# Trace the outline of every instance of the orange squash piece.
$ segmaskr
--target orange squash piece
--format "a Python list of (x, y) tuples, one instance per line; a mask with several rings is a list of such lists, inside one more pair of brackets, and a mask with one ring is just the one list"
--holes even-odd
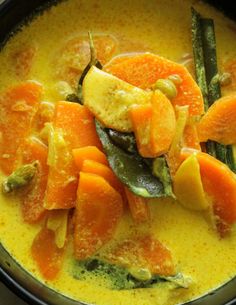
[(72, 153), (73, 149), (91, 145), (101, 148), (101, 144), (97, 135), (93, 117), (86, 107), (80, 105), (75, 103), (66, 102), (62, 101), (57, 103), (53, 125), (56, 131), (61, 131), (66, 144), (66, 150), (59, 151), (57, 160), (56, 161), (56, 166), (50, 166), (47, 188), (44, 204), (45, 208), (50, 210), (53, 209), (68, 209), (75, 206), (76, 198), (76, 193), (78, 182), (78, 173)]
[(150, 213), (148, 205), (148, 200), (142, 197), (136, 195), (130, 191), (126, 188), (125, 189), (125, 193), (127, 197), (129, 207), (133, 220), (137, 223), (142, 223), (147, 221), (150, 220)]
[(54, 280), (57, 276), (61, 269), (63, 261), (63, 256), (64, 250), (57, 247), (55, 241), (55, 233), (51, 230), (44, 227), (36, 236), (31, 247), (31, 253), (33, 258), (37, 265), (42, 276), (47, 280)]
[[(231, 225), (236, 222), (236, 175), (223, 163), (211, 156), (206, 153), (200, 152), (196, 152), (196, 156), (198, 160), (200, 167), (200, 171), (203, 187), (208, 197), (212, 204), (214, 212), (216, 216), (216, 221), (218, 229), (221, 235), (224, 235), (224, 230)], [(185, 150), (181, 152), (181, 156), (184, 160), (192, 153)]]
[(151, 148), (155, 157), (159, 156), (167, 152), (171, 144), (175, 134), (176, 124), (175, 112), (173, 107), (171, 103), (161, 91), (156, 90), (152, 97), (152, 107), (153, 111), (151, 123), (150, 136), (150, 140)]
[(228, 96), (223, 97), (213, 103), (206, 113), (202, 118), (198, 126), (198, 135), (201, 142), (205, 142), (209, 139), (226, 145), (231, 144), (236, 144), (236, 93)]
[(147, 104), (145, 105), (135, 105), (135, 106), (131, 108), (129, 113), (136, 139), (138, 150), (141, 156), (146, 157), (155, 157), (155, 156), (152, 151), (150, 145), (150, 136), (151, 122), (153, 110), (151, 104)]
[(123, 193), (123, 186), (111, 169), (106, 165), (100, 163), (93, 160), (84, 160), (81, 171), (84, 173), (88, 173), (95, 174), (99, 176), (104, 178), (110, 185), (122, 195)]
[(197, 128), (196, 124), (195, 124), (191, 122), (189, 123), (187, 123), (184, 130), (183, 139), (183, 146), (186, 147), (195, 149), (200, 150), (201, 150), (200, 142), (199, 140)]
[(46, 145), (36, 138), (32, 137), (27, 139), (23, 145), (21, 149), (22, 153), (22, 161), (24, 164), (31, 163), (36, 160), (39, 162), (38, 169), (37, 173), (32, 185), (23, 198), (23, 203), (22, 208), (24, 222), (25, 221), (29, 223), (33, 223), (37, 222), (42, 219), (46, 212), (45, 208), (43, 206), (43, 202), (45, 194), (47, 183), (48, 171), (47, 158), (48, 150)]
[(2, 118), (0, 121), (0, 168), (7, 176), (14, 170), (16, 158), (16, 154), (17, 150), (24, 140), (24, 139), (29, 133), (31, 126), (32, 120), (37, 110), (42, 94), (43, 87), (38, 83), (31, 81), (22, 83), (6, 91), (0, 98), (0, 117)]
[(133, 85), (144, 89), (149, 88), (160, 78), (164, 78), (164, 79), (173, 74), (178, 74), (182, 78), (183, 82), (178, 88), (178, 95), (171, 101), (174, 106), (179, 105), (177, 106), (189, 105), (189, 111), (190, 115), (200, 115), (204, 113), (204, 105), (202, 95), (200, 89), (186, 68), (182, 65), (169, 60), (160, 56), (148, 53), (141, 54), (135, 55), (129, 58), (124, 58), (123, 62), (116, 63), (115, 61), (106, 66), (104, 70)]
[(109, 164), (108, 163), (106, 156), (106, 155), (95, 146), (86, 146), (84, 147), (78, 148), (72, 150), (75, 163), (79, 171), (80, 171), (83, 165), (83, 162), (86, 160), (91, 160), (96, 161), (105, 165)]
[(151, 273), (165, 276), (169, 276), (175, 274), (175, 269), (172, 257), (170, 250), (165, 247), (162, 243), (153, 237), (149, 235), (145, 235), (143, 236), (135, 236), (134, 235), (132, 239), (128, 239), (121, 243), (117, 245), (114, 251), (109, 255), (108, 259), (113, 262), (131, 268), (133, 267), (138, 268), (148, 268)]
[(121, 219), (123, 211), (123, 205), (121, 196), (105, 179), (95, 174), (85, 173), (81, 172), (80, 175), (77, 198), (74, 233), (74, 247), (75, 257), (80, 260), (88, 258), (94, 254), (108, 241), (112, 238), (114, 234), (119, 221)]

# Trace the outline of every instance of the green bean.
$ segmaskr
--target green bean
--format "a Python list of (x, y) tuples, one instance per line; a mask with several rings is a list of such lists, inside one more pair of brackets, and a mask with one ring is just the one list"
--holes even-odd
[(167, 79), (158, 79), (154, 86), (154, 89), (159, 89), (162, 93), (166, 95), (167, 98), (172, 99), (176, 97), (177, 95), (177, 90), (175, 85), (171, 80)]

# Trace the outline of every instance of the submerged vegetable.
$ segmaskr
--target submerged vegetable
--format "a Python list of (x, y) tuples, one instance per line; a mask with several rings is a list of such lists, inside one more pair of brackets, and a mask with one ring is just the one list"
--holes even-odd
[(164, 187), (161, 181), (157, 178), (153, 176), (149, 168), (138, 154), (131, 154), (127, 153), (112, 143), (105, 129), (96, 121), (96, 129), (101, 141), (109, 163), (112, 169), (119, 179), (133, 192), (139, 196), (150, 198), (153, 197), (165, 197), (169, 195), (165, 191)]
[(152, 275), (148, 269), (140, 268), (132, 269), (128, 269), (115, 264), (112, 264), (106, 261), (100, 260), (96, 258), (92, 258), (84, 261), (74, 263), (72, 273), (74, 277), (80, 280), (86, 280), (87, 277), (91, 277), (91, 274), (96, 277), (98, 275), (105, 278), (106, 282), (107, 288), (115, 290), (122, 290), (144, 288), (150, 288), (154, 287), (160, 283), (168, 283), (174, 286), (172, 288), (188, 288), (190, 284), (191, 280), (187, 277), (180, 273), (172, 276), (168, 276)]
[(3, 183), (2, 186), (3, 193), (9, 193), (16, 190), (26, 186), (29, 185), (29, 184), (34, 177), (37, 172), (37, 170), (38, 162), (36, 161), (30, 164), (23, 165), (17, 169), (9, 176), (6, 179)]

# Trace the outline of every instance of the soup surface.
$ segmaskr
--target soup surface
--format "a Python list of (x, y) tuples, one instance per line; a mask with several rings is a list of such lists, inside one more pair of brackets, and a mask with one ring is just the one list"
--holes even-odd
[[(143, 0), (123, 1), (68, 0), (44, 12), (11, 38), (0, 52), (0, 90), (2, 94), (9, 88), (24, 81), (33, 80), (43, 85), (43, 91), (41, 101), (43, 101), (41, 116), (38, 122), (40, 126), (33, 126), (31, 132), (34, 137), (42, 138), (43, 123), (50, 121), (55, 103), (65, 98), (65, 92), (72, 93), (75, 88), (80, 74), (88, 60), (89, 48), (87, 32), (92, 31), (99, 58), (103, 65), (115, 56), (127, 53), (150, 52), (183, 64), (194, 74), (192, 59), (191, 28), (191, 14), (190, 9), (192, 5), (204, 16), (214, 18), (217, 43), (218, 64), (220, 71), (228, 71), (232, 73), (232, 84), (221, 89), (225, 96), (235, 90), (231, 63), (236, 57), (236, 25), (213, 8), (198, 1), (162, 0)], [(154, 287), (122, 290), (110, 289), (106, 286), (106, 279), (98, 275), (87, 276), (86, 281), (75, 276), (76, 265), (73, 253), (73, 245), (71, 234), (68, 234), (67, 243), (61, 270), (53, 280), (44, 278), (31, 254), (31, 246), (35, 237), (41, 229), (45, 219), (33, 224), (25, 222), (22, 217), (21, 200), (17, 194), (0, 194), (0, 240), (3, 245), (22, 266), (40, 280), (57, 291), (74, 299), (96, 304), (106, 305), (111, 304), (116, 305), (133, 304), (138, 305), (177, 304), (194, 299), (214, 289), (234, 277), (236, 273), (236, 236), (233, 232), (224, 238), (220, 238), (201, 212), (189, 210), (180, 205), (176, 200), (167, 198), (149, 200), (150, 220), (137, 226), (127, 210), (119, 223), (112, 242), (133, 236), (139, 232), (150, 234), (170, 250), (177, 270), (192, 279), (188, 289), (177, 289), (163, 282)], [(1, 181), (7, 176), (2, 170)], [(1, 123), (5, 116), (1, 116)], [(100, 251), (106, 251), (106, 247)]]

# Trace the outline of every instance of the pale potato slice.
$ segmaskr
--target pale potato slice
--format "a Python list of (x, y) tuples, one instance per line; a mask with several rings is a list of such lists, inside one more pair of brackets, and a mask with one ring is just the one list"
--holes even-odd
[(200, 167), (197, 158), (195, 154), (193, 154), (185, 160), (180, 166), (177, 171), (175, 175), (173, 183), (174, 185), (174, 192), (180, 204), (189, 209), (193, 210), (197, 210), (199, 211), (207, 209), (209, 206), (209, 202), (204, 191), (201, 179), (200, 171)]
[(93, 66), (87, 74), (83, 82), (83, 99), (84, 103), (95, 116), (100, 121), (107, 127), (124, 132), (128, 132), (132, 131), (132, 124), (128, 114), (129, 110), (133, 105), (150, 103), (152, 92), (143, 90), (127, 83), (114, 76), (103, 71)]

